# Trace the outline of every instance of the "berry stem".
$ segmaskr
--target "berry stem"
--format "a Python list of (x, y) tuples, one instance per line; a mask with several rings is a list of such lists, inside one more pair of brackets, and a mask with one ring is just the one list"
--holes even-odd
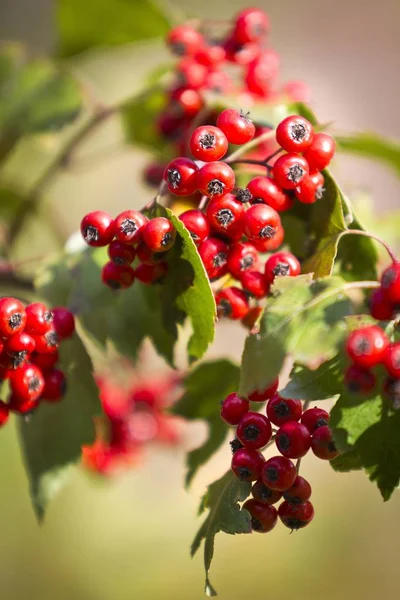
[(260, 144), (275, 137), (275, 129), (270, 131), (266, 132), (255, 138), (254, 138), (242, 146), (223, 161), (229, 164), (236, 162), (238, 158), (239, 158), (245, 154), (250, 150), (256, 147)]
[(198, 210), (199, 210), (203, 211), (206, 207), (208, 203), (209, 199), (209, 197), (205, 195), (203, 195), (200, 200), (199, 204), (198, 205)]
[(387, 252), (393, 262), (398, 261), (392, 249), (383, 239), (376, 235), (366, 231), (355, 229), (349, 229), (341, 233), (339, 240), (344, 236), (349, 234), (358, 235), (364, 236), (374, 240), (383, 246)]
[(141, 209), (140, 208), (140, 212), (150, 211), (154, 209), (160, 202), (161, 198), (166, 194), (167, 190), (167, 185), (165, 181), (163, 180), (160, 184), (156, 195)]

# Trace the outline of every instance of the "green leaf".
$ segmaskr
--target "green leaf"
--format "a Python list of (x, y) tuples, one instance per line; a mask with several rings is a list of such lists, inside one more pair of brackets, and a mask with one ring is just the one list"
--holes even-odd
[(48, 504), (69, 480), (73, 472), (71, 466), (79, 460), (82, 445), (93, 443), (95, 435), (93, 417), (101, 413), (98, 389), (93, 378), (91, 361), (79, 337), (76, 333), (70, 340), (64, 340), (60, 348), (60, 369), (65, 373), (67, 381), (67, 391), (65, 397), (58, 403), (43, 403), (28, 421), (20, 420), (19, 431), (30, 487), (33, 505), (39, 520), (43, 518)]
[(57, 15), (57, 21), (59, 36), (59, 54), (65, 58), (93, 48), (111, 46), (117, 46), (140, 40), (165, 36), (169, 31), (171, 23), (161, 8), (162, 5), (150, 0), (142, 0), (138, 2), (130, 0), (80, 0), (58, 0)]
[[(375, 242), (371, 239), (367, 237), (349, 233), (341, 236), (337, 254), (336, 269), (344, 279), (351, 281), (364, 280), (377, 280), (377, 275), (378, 253)], [(350, 225), (348, 231), (355, 230), (365, 230), (359, 221), (357, 217), (354, 217)]]
[(332, 399), (338, 395), (338, 383), (343, 375), (344, 363), (344, 358), (341, 352), (337, 356), (323, 363), (316, 369), (312, 370), (300, 365), (295, 366), (290, 376), (290, 380), (284, 389), (280, 393), (283, 397), (290, 398), (294, 398), (311, 401), (319, 401)]
[(344, 152), (351, 153), (375, 160), (379, 160), (395, 170), (398, 176), (400, 173), (400, 144), (398, 140), (390, 139), (374, 133), (360, 133), (347, 136), (336, 136), (336, 140), (338, 149)]
[(360, 458), (357, 450), (351, 450), (340, 454), (334, 459), (330, 461), (330, 464), (333, 469), (338, 472), (349, 472), (355, 470), (361, 470), (362, 466)]
[(190, 420), (203, 419), (207, 422), (209, 431), (207, 440), (198, 448), (188, 453), (187, 458), (186, 486), (190, 484), (198, 469), (209, 460), (225, 440), (227, 431), (226, 426), (220, 418), (220, 403), (227, 395), (237, 390), (239, 385), (240, 368), (227, 359), (221, 359), (215, 361), (201, 364), (190, 372), (184, 382), (185, 392), (182, 398), (174, 406), (171, 412)]
[(251, 533), (250, 516), (246, 510), (241, 510), (238, 503), (244, 501), (250, 493), (251, 484), (247, 482), (240, 482), (229, 470), (224, 476), (209, 486), (201, 502), (199, 511), (200, 515), (204, 510), (209, 509), (209, 514), (196, 535), (191, 548), (191, 556), (195, 554), (204, 539), (204, 563), (206, 574), (205, 592), (209, 596), (217, 596), (216, 592), (209, 581), (209, 572), (214, 552), (214, 539), (216, 534), (221, 531), (230, 534)]
[(344, 296), (345, 284), (341, 278), (335, 277), (313, 281), (311, 275), (304, 275), (294, 278), (277, 278), (273, 290), (273, 294), (260, 320), (260, 332), (249, 336), (246, 341), (242, 361), (240, 394), (247, 395), (256, 390), (264, 390), (279, 375), (286, 357), (290, 354), (297, 363), (311, 367), (315, 367), (336, 355), (338, 344), (342, 341), (345, 329), (342, 319), (352, 311), (350, 301)]

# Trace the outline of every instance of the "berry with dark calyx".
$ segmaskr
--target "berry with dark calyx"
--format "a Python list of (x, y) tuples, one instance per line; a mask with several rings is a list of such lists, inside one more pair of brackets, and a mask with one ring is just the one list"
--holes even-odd
[(191, 136), (189, 144), (191, 153), (195, 159), (206, 162), (217, 161), (225, 155), (228, 149), (228, 141), (222, 130), (217, 127), (206, 125), (195, 129)]
[(239, 440), (246, 448), (255, 449), (262, 448), (267, 445), (271, 438), (272, 434), (272, 429), (269, 420), (262, 414), (254, 412), (247, 412), (242, 418), (237, 428), (236, 435)]
[(257, 59), (261, 53), (261, 48), (259, 44), (254, 42), (243, 44), (238, 43), (231, 35), (224, 41), (224, 47), (227, 61), (241, 66), (248, 65)]
[[(204, 100), (201, 94), (196, 90), (184, 88), (176, 88), (171, 95), (171, 108), (179, 117), (189, 117), (191, 118), (197, 115), (204, 105)], [(165, 164), (162, 172), (163, 173), (165, 169)], [(160, 182), (162, 179), (162, 173), (161, 175)]]
[(259, 254), (252, 243), (236, 242), (230, 247), (228, 255), (228, 269), (231, 275), (236, 279), (240, 279), (244, 273), (258, 270), (260, 263)]
[(35, 343), (35, 351), (40, 354), (55, 354), (58, 350), (60, 339), (55, 329), (51, 329), (46, 333), (40, 336), (33, 336)]
[(245, 213), (245, 208), (243, 204), (237, 200), (233, 194), (228, 193), (220, 197), (212, 198), (207, 205), (206, 213), (208, 221), (215, 232), (221, 233), (229, 237), (241, 236), (242, 232), (242, 220)]
[(320, 171), (326, 168), (330, 163), (335, 153), (335, 140), (329, 135), (325, 133), (316, 133), (313, 138), (312, 144), (307, 149), (304, 153), (304, 158), (308, 163), (310, 171)]
[(279, 394), (275, 394), (268, 402), (266, 411), (268, 419), (274, 424), (278, 426), (290, 421), (299, 421), (302, 413), (302, 405), (301, 400), (282, 398)]
[(270, 284), (273, 282), (276, 276), (287, 276), (294, 277), (300, 275), (301, 271), (300, 263), (294, 255), (288, 252), (278, 252), (269, 257), (265, 264), (265, 275), (266, 281)]
[(254, 178), (248, 183), (247, 188), (253, 197), (251, 201), (254, 204), (262, 202), (270, 206), (278, 212), (286, 211), (292, 208), (294, 203), (293, 199), (281, 189), (271, 177), (259, 176)]
[(233, 456), (231, 466), (233, 473), (242, 481), (255, 481), (260, 478), (262, 469), (265, 461), (264, 457), (259, 451), (245, 448), (240, 448)]
[(73, 313), (69, 310), (64, 307), (56, 307), (52, 309), (53, 317), (53, 327), (57, 333), (60, 339), (66, 339), (71, 337), (75, 330), (75, 319)]
[(146, 216), (139, 212), (134, 210), (127, 210), (119, 214), (114, 221), (114, 226), (115, 238), (120, 242), (137, 245), (142, 240), (142, 231), (148, 220)]
[(228, 287), (222, 289), (216, 294), (215, 298), (217, 309), (217, 313), (218, 317), (226, 317), (235, 320), (242, 319), (247, 313), (249, 309), (247, 297), (245, 293), (240, 288), (234, 287)]
[(220, 239), (213, 237), (208, 237), (199, 247), (199, 253), (210, 280), (213, 281), (225, 275), (228, 271), (227, 258), (228, 260), (228, 245)]
[(249, 412), (249, 401), (240, 397), (237, 393), (230, 393), (221, 404), (221, 417), (223, 421), (229, 425), (235, 426), (239, 424), (244, 415)]
[(295, 465), (289, 459), (282, 456), (275, 456), (266, 461), (262, 469), (262, 480), (265, 485), (273, 490), (282, 492), (291, 487), (296, 479), (297, 473)]
[(0, 298), (0, 337), (7, 338), (23, 331), (25, 327), (27, 319), (27, 315), (23, 305), (19, 300), (11, 297)]
[(13, 372), (10, 377), (10, 384), (11, 390), (16, 396), (22, 400), (36, 400), (41, 396), (44, 386), (44, 379), (41, 370), (36, 365), (26, 364), (19, 369)]
[(237, 200), (243, 203), (247, 203), (251, 201), (253, 197), (249, 189), (247, 188), (238, 188), (235, 194), (236, 201)]
[(111, 261), (119, 265), (130, 265), (134, 261), (136, 254), (134, 246), (121, 242), (117, 240), (113, 240), (108, 247), (108, 255)]
[(179, 157), (171, 161), (167, 166), (164, 173), (164, 179), (167, 183), (168, 189), (172, 194), (179, 196), (191, 196), (197, 189), (197, 180), (198, 168), (195, 162), (189, 158)]
[(292, 486), (288, 489), (284, 491), (283, 496), (285, 500), (291, 504), (300, 504), (309, 500), (311, 496), (312, 492), (311, 486), (307, 480), (302, 477), (298, 475), (295, 480)]
[(237, 438), (235, 438), (230, 442), (229, 442), (231, 449), (232, 455), (240, 449), (244, 447), (241, 443)]
[(49, 331), (53, 326), (53, 321), (54, 317), (52, 313), (44, 304), (38, 302), (30, 304), (26, 308), (26, 319), (25, 332), (34, 335), (42, 335)]
[(9, 418), (9, 414), (10, 410), (7, 404), (1, 400), (0, 401), (0, 427), (4, 426), (8, 420)]
[(291, 458), (299, 458), (305, 455), (311, 447), (311, 436), (308, 430), (304, 424), (293, 421), (285, 423), (281, 426), (276, 434), (275, 441), (277, 447), (279, 451), (284, 457)]
[(147, 223), (144, 227), (142, 233), (144, 243), (154, 252), (164, 252), (170, 249), (174, 245), (176, 234), (174, 226), (166, 217), (157, 217), (147, 222)]
[(324, 190), (323, 186), (324, 182), (324, 176), (319, 172), (315, 172), (308, 175), (295, 190), (295, 195), (297, 199), (301, 202), (305, 204), (311, 204), (322, 198)]
[(253, 402), (263, 402), (270, 399), (277, 392), (279, 385), (279, 378), (276, 378), (273, 382), (266, 387), (262, 392), (257, 390), (252, 393), (248, 396), (248, 399)]
[(21, 351), (12, 355), (11, 355), (4, 352), (0, 354), (0, 369), (6, 373), (10, 373), (15, 370), (21, 367), (29, 361), (30, 355), (25, 351)]
[(26, 416), (34, 412), (38, 408), (39, 404), (39, 398), (31, 399), (24, 399), (13, 393), (10, 397), (8, 401), (8, 407), (10, 411), (17, 414)]
[(11, 357), (22, 352), (26, 354), (30, 354), (34, 351), (35, 347), (35, 341), (33, 337), (25, 332), (21, 332), (14, 335), (6, 340), (4, 345), (4, 349)]
[(41, 395), (41, 399), (48, 401), (57, 401), (61, 399), (65, 394), (66, 390), (66, 381), (64, 373), (60, 370), (56, 369), (52, 369), (51, 371), (44, 373), (44, 387), (43, 391)]
[(296, 115), (291, 115), (282, 121), (278, 126), (276, 130), (276, 139), (278, 144), (287, 152), (303, 152), (311, 145), (314, 135), (314, 129), (311, 123), (303, 117)]
[(385, 321), (393, 319), (396, 313), (396, 307), (392, 303), (388, 301), (385, 294), (382, 289), (376, 289), (372, 294), (369, 301), (369, 305), (371, 316), (377, 320)]
[(151, 250), (144, 242), (140, 242), (140, 244), (136, 248), (136, 255), (140, 262), (147, 265), (153, 265), (158, 263), (164, 259), (164, 253), (156, 253)]
[(169, 33), (166, 41), (172, 52), (178, 56), (193, 55), (204, 45), (204, 37), (194, 28), (188, 25), (181, 25), (173, 28)]
[(307, 160), (301, 155), (294, 153), (288, 153), (278, 158), (275, 163), (272, 169), (273, 175), (277, 185), (284, 189), (290, 190), (298, 187), (301, 183), (309, 174), (309, 166)]
[(117, 265), (112, 262), (108, 262), (103, 266), (101, 274), (101, 278), (104, 284), (114, 290), (124, 289), (129, 288), (133, 284), (135, 277), (135, 272), (130, 266), (126, 265)]
[(346, 349), (348, 355), (354, 363), (361, 367), (368, 368), (372, 367), (384, 361), (386, 350), (389, 344), (389, 340), (383, 330), (378, 326), (367, 326), (351, 332), (347, 340)]
[(394, 378), (400, 378), (400, 341), (395, 343), (391, 343), (388, 348), (385, 355), (384, 363), (387, 370), (390, 376)]
[(195, 209), (189, 209), (180, 215), (179, 218), (183, 223), (188, 230), (195, 244), (198, 245), (202, 243), (210, 234), (210, 226), (209, 222), (207, 218), (201, 210)]
[(103, 247), (108, 245), (112, 240), (114, 236), (114, 221), (108, 213), (101, 211), (94, 211), (84, 216), (81, 222), (80, 228), (83, 239), (89, 246), (98, 247)]
[(394, 410), (400, 410), (400, 379), (396, 378), (388, 377), (384, 384), (384, 392), (386, 396), (390, 401)]
[(263, 204), (257, 204), (251, 206), (246, 212), (243, 219), (243, 233), (251, 240), (273, 240), (277, 233), (278, 228), (281, 227), (281, 221), (278, 213), (274, 209), (267, 205)]
[(385, 296), (389, 302), (396, 305), (400, 305), (400, 261), (395, 261), (386, 269), (384, 271), (381, 278), (381, 288)]
[(339, 455), (333, 439), (332, 432), (329, 426), (318, 427), (313, 433), (312, 436), (311, 447), (313, 452), (318, 458), (326, 460), (331, 460)]
[(135, 278), (142, 283), (148, 285), (160, 282), (164, 279), (168, 272), (168, 263), (165, 261), (161, 261), (153, 265), (139, 264), (135, 270)]
[(245, 44), (249, 42), (257, 42), (263, 38), (269, 31), (269, 20), (267, 14), (262, 10), (255, 8), (249, 8), (241, 11), (236, 17), (233, 35), (236, 42), (240, 44)]
[(361, 367), (357, 365), (351, 365), (345, 370), (344, 381), (345, 385), (348, 390), (353, 393), (357, 393), (366, 394), (370, 392), (375, 388), (376, 382), (376, 378), (374, 374), (369, 370), (365, 368)]
[(243, 505), (242, 509), (246, 510), (250, 513), (251, 519), (251, 527), (253, 531), (260, 533), (266, 533), (272, 530), (277, 525), (278, 514), (277, 510), (274, 506), (259, 502), (253, 498), (247, 500)]
[(213, 198), (217, 198), (229, 193), (232, 191), (235, 185), (235, 175), (231, 167), (227, 164), (217, 160), (216, 162), (208, 163), (202, 166), (198, 172), (197, 181), (197, 185), (202, 194)]
[(316, 407), (305, 410), (301, 417), (301, 422), (308, 430), (311, 435), (317, 428), (328, 425), (329, 420), (329, 413), (323, 409)]
[(275, 251), (282, 245), (284, 238), (284, 229), (282, 225), (278, 224), (275, 231), (275, 235), (272, 237), (268, 237), (251, 240), (256, 249), (262, 253)]
[(193, 57), (184, 57), (178, 64), (176, 68), (179, 84), (190, 89), (198, 90), (204, 86), (206, 82), (208, 73), (209, 71), (207, 67), (199, 63)]
[(279, 506), (278, 515), (282, 523), (291, 530), (297, 530), (306, 526), (311, 522), (314, 516), (314, 509), (312, 504), (308, 501), (298, 504), (293, 504), (285, 501)]
[(253, 498), (259, 502), (266, 504), (272, 505), (278, 502), (282, 497), (282, 492), (275, 490), (273, 490), (265, 485), (262, 480), (258, 480), (253, 484), (252, 489), (252, 494)]
[(264, 276), (261, 272), (255, 271), (246, 271), (240, 276), (240, 281), (244, 290), (252, 296), (256, 298), (262, 298), (266, 297), (269, 291), (269, 286), (266, 282)]
[(50, 354), (40, 354), (36, 352), (32, 353), (30, 360), (31, 363), (36, 365), (43, 371), (54, 368), (58, 361), (59, 357), (58, 351), (57, 349), (54, 353)]
[(229, 143), (236, 145), (241, 145), (246, 143), (254, 137), (255, 133), (255, 125), (248, 115), (240, 111), (233, 109), (226, 109), (220, 113), (217, 119), (217, 125), (224, 133)]

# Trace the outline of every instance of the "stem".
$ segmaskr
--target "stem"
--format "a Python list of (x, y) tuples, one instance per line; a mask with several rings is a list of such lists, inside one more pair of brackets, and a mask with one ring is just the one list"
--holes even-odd
[(250, 141), (242, 146), (237, 150), (230, 155), (224, 162), (229, 164), (235, 161), (246, 153), (253, 148), (257, 147), (259, 144), (271, 139), (275, 138), (275, 130), (271, 130), (262, 134), (258, 137), (254, 138)]
[(161, 198), (166, 194), (167, 190), (167, 185), (165, 181), (163, 180), (160, 184), (157, 193), (154, 198), (147, 203), (140, 211), (141, 212), (151, 210), (156, 207), (159, 203)]
[(209, 197), (205, 195), (203, 195), (198, 205), (198, 210), (202, 210), (201, 211), (205, 209), (208, 203), (209, 199)]
[(383, 246), (387, 252), (393, 262), (398, 261), (392, 249), (383, 239), (376, 235), (366, 231), (353, 229), (349, 229), (341, 233), (339, 240), (345, 235), (353, 234), (354, 235), (360, 235), (374, 240)]

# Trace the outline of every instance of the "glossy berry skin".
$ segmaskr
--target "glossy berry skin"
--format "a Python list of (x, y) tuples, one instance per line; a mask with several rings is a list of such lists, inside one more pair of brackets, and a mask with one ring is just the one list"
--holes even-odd
[(143, 227), (142, 235), (144, 243), (154, 252), (164, 252), (170, 249), (174, 245), (176, 234), (175, 228), (171, 222), (164, 217), (157, 217), (151, 220)]
[(255, 126), (252, 120), (245, 114), (241, 111), (238, 111), (234, 109), (226, 109), (220, 113), (217, 119), (217, 125), (224, 133), (229, 143), (236, 145), (241, 145), (246, 143), (254, 137), (255, 133)]
[(168, 189), (172, 194), (179, 196), (188, 196), (193, 194), (197, 189), (197, 180), (198, 168), (194, 161), (188, 158), (182, 157), (178, 157), (170, 162), (167, 166), (164, 173), (164, 179), (167, 183)]
[(295, 195), (298, 200), (304, 204), (311, 204), (322, 198), (324, 189), (323, 190), (324, 179), (323, 175), (319, 172), (314, 172), (305, 177), (298, 187), (296, 187), (295, 191)]
[(158, 263), (163, 260), (163, 253), (156, 253), (151, 250), (143, 241), (136, 247), (136, 255), (140, 262), (147, 265), (153, 265)]
[(185, 57), (177, 65), (176, 69), (180, 85), (181, 85), (190, 89), (198, 90), (203, 87), (206, 82), (208, 71), (207, 67), (199, 63), (191, 57)]
[(266, 533), (272, 530), (277, 525), (278, 513), (274, 506), (259, 502), (253, 498), (247, 500), (244, 504), (242, 508), (250, 513), (252, 530), (259, 533)]
[(118, 265), (129, 265), (135, 260), (136, 252), (134, 246), (121, 242), (117, 240), (113, 240), (108, 247), (108, 255), (111, 261)]
[(210, 280), (212, 281), (221, 277), (227, 273), (228, 269), (227, 261), (228, 257), (228, 247), (226, 243), (214, 237), (208, 237), (199, 247), (199, 253)]
[(268, 252), (272, 252), (276, 250), (280, 247), (283, 242), (284, 238), (284, 229), (281, 224), (278, 224), (275, 233), (272, 237), (266, 237), (253, 240), (251, 241), (257, 250), (263, 253)]
[(357, 365), (351, 365), (345, 370), (344, 381), (346, 387), (351, 393), (355, 393), (366, 394), (370, 392), (375, 388), (376, 382), (376, 378), (373, 372)]
[(31, 400), (29, 399), (24, 399), (15, 394), (11, 394), (11, 395), (8, 401), (8, 407), (10, 411), (20, 415), (27, 415), (31, 413), (36, 410), (39, 405), (39, 398)]
[(40, 336), (33, 336), (35, 343), (35, 351), (40, 354), (55, 354), (58, 350), (60, 339), (57, 333), (54, 328), (46, 333)]
[[(204, 101), (202, 96), (197, 90), (182, 88), (177, 88), (171, 95), (171, 100), (172, 110), (180, 117), (188, 117), (192, 118), (197, 115), (204, 105)], [(162, 180), (162, 173), (161, 178)]]
[(158, 187), (162, 180), (166, 164), (162, 163), (153, 162), (146, 166), (143, 172), (143, 178), (146, 184), (153, 187)]
[(28, 334), (24, 332), (20, 332), (7, 339), (4, 346), (4, 350), (10, 355), (12, 356), (21, 352), (25, 352), (26, 354), (30, 354), (34, 351), (35, 347), (35, 342), (33, 337)]
[(227, 163), (217, 161), (216, 162), (208, 163), (202, 166), (198, 173), (197, 180), (197, 185), (202, 194), (215, 199), (231, 192), (235, 184), (235, 175), (231, 167)]
[(388, 338), (381, 328), (377, 326), (368, 326), (351, 332), (347, 340), (346, 349), (348, 355), (356, 365), (366, 368), (369, 368), (383, 362), (387, 348), (389, 344)]
[(44, 304), (38, 302), (30, 304), (26, 308), (26, 320), (25, 331), (32, 335), (42, 335), (52, 329), (54, 316)]
[(22, 400), (35, 400), (40, 397), (44, 387), (44, 379), (41, 370), (36, 365), (26, 364), (19, 369), (13, 372), (10, 378), (10, 384), (11, 390), (16, 396)]
[(272, 383), (261, 392), (257, 390), (249, 395), (248, 399), (253, 402), (263, 402), (270, 399), (277, 391), (279, 386), (279, 378), (276, 378)]
[(241, 45), (251, 42), (257, 42), (263, 38), (269, 31), (269, 19), (265, 12), (256, 8), (248, 8), (240, 12), (236, 18), (233, 36), (236, 42)]
[(263, 202), (268, 205), (278, 212), (286, 211), (292, 208), (294, 203), (293, 199), (288, 196), (276, 183), (271, 177), (259, 176), (254, 178), (248, 183), (247, 188), (253, 197), (251, 200), (252, 205)]
[(19, 300), (11, 297), (0, 298), (0, 337), (7, 338), (18, 333), (23, 331), (25, 327), (27, 319), (27, 315), (23, 305)]
[(209, 222), (207, 218), (201, 210), (195, 209), (190, 209), (181, 214), (179, 218), (183, 223), (188, 230), (194, 242), (197, 246), (203, 242), (210, 234), (210, 226)]
[(295, 153), (288, 153), (278, 158), (275, 163), (272, 170), (277, 185), (284, 189), (291, 190), (299, 186), (304, 179), (309, 175), (309, 167), (308, 163), (304, 157)]
[(53, 327), (57, 333), (60, 339), (65, 339), (70, 338), (73, 334), (75, 330), (75, 319), (73, 313), (64, 307), (56, 307), (52, 309), (53, 315)]
[(114, 290), (124, 289), (128, 288), (133, 284), (135, 277), (135, 273), (133, 269), (129, 266), (125, 265), (117, 265), (112, 262), (108, 262), (103, 266), (101, 274), (101, 278), (104, 284)]
[(228, 257), (228, 269), (231, 275), (236, 279), (240, 279), (244, 273), (258, 270), (260, 263), (259, 254), (252, 243), (236, 242), (230, 247)]
[(208, 46), (204, 45), (201, 49), (196, 52), (195, 56), (195, 60), (199, 63), (207, 67), (213, 67), (222, 63), (223, 63), (226, 57), (226, 52), (223, 46), (218, 45), (214, 45)]
[(205, 125), (195, 129), (191, 136), (189, 144), (191, 153), (195, 159), (206, 162), (217, 161), (225, 155), (228, 149), (228, 141), (222, 130), (217, 127)]
[(254, 306), (249, 309), (249, 310), (245, 317), (243, 318), (241, 322), (244, 327), (250, 330), (254, 328), (257, 321), (263, 311), (262, 307), (258, 306)]
[(265, 485), (271, 489), (282, 492), (291, 487), (296, 479), (297, 473), (295, 465), (289, 459), (282, 456), (275, 456), (266, 461), (262, 470), (262, 480)]
[(166, 41), (172, 52), (178, 56), (193, 55), (203, 46), (204, 42), (203, 36), (195, 29), (187, 25), (181, 25), (173, 28), (169, 33)]
[(44, 374), (44, 387), (43, 391), (41, 395), (41, 399), (48, 401), (57, 401), (61, 399), (65, 394), (66, 390), (66, 381), (65, 376), (63, 372), (57, 369), (53, 369), (45, 373)]
[(265, 264), (265, 279), (270, 284), (273, 282), (276, 276), (287, 276), (294, 277), (300, 275), (301, 271), (301, 265), (295, 256), (288, 252), (278, 252), (269, 257)]
[(208, 203), (206, 211), (207, 219), (212, 229), (216, 232), (221, 233), (229, 237), (236, 237), (238, 234), (240, 238), (242, 234), (242, 222), (245, 212), (245, 208), (243, 204), (235, 198), (233, 194), (228, 193), (220, 197), (212, 198)]
[(240, 288), (234, 287), (228, 287), (221, 290), (215, 295), (215, 299), (217, 308), (217, 313), (219, 317), (226, 317), (233, 320), (238, 320), (243, 318), (247, 313), (249, 309), (248, 302), (246, 295)]
[(278, 228), (281, 227), (281, 223), (279, 215), (274, 209), (267, 205), (263, 204), (257, 204), (250, 207), (246, 212), (243, 219), (243, 233), (251, 240), (273, 240), (277, 233)]
[(306, 427), (311, 435), (317, 428), (328, 425), (329, 420), (329, 413), (323, 409), (317, 407), (305, 410), (301, 417), (301, 423)]
[(31, 363), (36, 365), (43, 371), (48, 369), (52, 369), (57, 363), (59, 359), (59, 355), (57, 349), (53, 354), (40, 354), (35, 352), (31, 355), (30, 360)]
[(280, 64), (280, 58), (277, 52), (269, 48), (267, 48), (258, 54), (253, 61), (249, 63), (245, 77), (245, 83), (249, 92), (262, 98), (267, 99), (271, 97), (272, 84), (278, 73)]
[(243, 289), (255, 298), (264, 298), (268, 294), (269, 290), (269, 286), (266, 282), (264, 276), (261, 272), (255, 271), (246, 271), (241, 275), (240, 279)]
[(314, 516), (314, 510), (313, 505), (309, 501), (299, 504), (292, 504), (286, 501), (285, 501), (279, 506), (278, 515), (282, 523), (291, 530), (297, 530), (306, 526), (311, 522)]
[(259, 413), (253, 412), (249, 412), (243, 416), (237, 428), (236, 435), (239, 440), (246, 448), (255, 449), (262, 448), (267, 445), (271, 438), (272, 434), (271, 424), (265, 416)]
[(119, 214), (114, 221), (114, 231), (116, 240), (124, 243), (137, 245), (141, 241), (143, 228), (148, 221), (147, 217), (135, 210), (127, 210)]
[(338, 456), (339, 454), (334, 443), (331, 430), (328, 426), (324, 426), (316, 429), (312, 436), (312, 440), (311, 447), (314, 454), (319, 458), (325, 460), (331, 460)]
[(103, 247), (108, 245), (112, 240), (114, 236), (114, 221), (108, 213), (101, 211), (94, 211), (84, 216), (81, 222), (80, 228), (83, 239), (89, 246), (98, 247)]
[(231, 466), (233, 473), (242, 481), (255, 481), (260, 478), (261, 472), (265, 461), (263, 456), (259, 451), (245, 448), (240, 448), (233, 456)]
[(372, 294), (369, 301), (369, 305), (371, 316), (377, 320), (381, 320), (384, 321), (393, 319), (396, 313), (395, 307), (392, 303), (388, 301), (382, 289), (376, 289)]
[(291, 115), (283, 120), (277, 127), (276, 132), (276, 139), (278, 144), (287, 152), (303, 152), (311, 145), (314, 134), (314, 128), (308, 120), (298, 115)]
[(384, 363), (387, 370), (390, 376), (394, 378), (400, 378), (400, 342), (396, 342), (389, 345), (385, 355), (385, 359)]
[(311, 146), (304, 152), (304, 158), (308, 163), (310, 171), (321, 171), (329, 165), (335, 153), (335, 141), (331, 136), (325, 133), (315, 133)]
[(273, 490), (265, 485), (260, 479), (253, 484), (252, 489), (252, 494), (253, 498), (259, 502), (266, 504), (272, 505), (278, 502), (282, 497), (282, 492), (275, 490)]
[(400, 262), (396, 261), (391, 264), (383, 273), (381, 279), (381, 288), (384, 294), (386, 299), (393, 304), (397, 305), (398, 303), (400, 306)]
[(239, 424), (244, 415), (249, 412), (249, 401), (240, 397), (235, 393), (231, 393), (226, 397), (221, 406), (221, 417), (223, 421), (229, 425), (235, 426)]
[(148, 265), (142, 264), (138, 265), (135, 271), (135, 278), (142, 283), (148, 285), (158, 283), (164, 279), (168, 272), (168, 263), (165, 261), (161, 261), (153, 265)]
[(280, 453), (287, 458), (299, 458), (305, 455), (311, 447), (311, 437), (307, 428), (301, 423), (295, 421), (291, 421), (283, 424), (276, 434), (275, 443)]
[(302, 403), (300, 400), (283, 398), (279, 394), (275, 394), (268, 402), (266, 411), (268, 419), (275, 425), (280, 426), (289, 421), (299, 421), (302, 414)]
[(291, 504), (300, 504), (309, 500), (311, 496), (312, 492), (311, 486), (307, 480), (302, 477), (298, 475), (295, 480), (292, 486), (283, 493), (284, 499)]
[(10, 412), (9, 408), (6, 403), (0, 400), (0, 427), (1, 427), (5, 425), (9, 418), (9, 412)]

